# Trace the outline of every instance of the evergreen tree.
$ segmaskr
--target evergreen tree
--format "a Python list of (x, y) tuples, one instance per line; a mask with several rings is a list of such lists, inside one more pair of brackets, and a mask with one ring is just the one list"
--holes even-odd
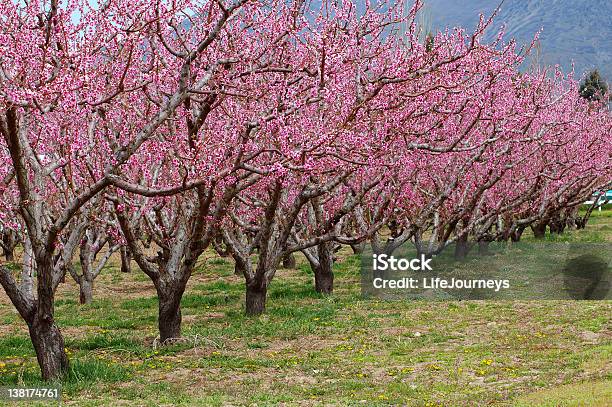
[(601, 76), (598, 70), (592, 70), (583, 81), (580, 86), (579, 92), (581, 96), (591, 101), (596, 100), (603, 101), (607, 101), (609, 97), (608, 91), (608, 87), (606, 81)]

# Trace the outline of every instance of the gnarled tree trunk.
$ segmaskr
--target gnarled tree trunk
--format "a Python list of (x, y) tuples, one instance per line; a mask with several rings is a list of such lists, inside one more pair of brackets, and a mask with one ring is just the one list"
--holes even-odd
[(566, 225), (567, 227), (566, 219), (563, 214), (559, 213), (557, 213), (549, 222), (549, 226), (551, 234), (561, 234), (564, 232)]
[(43, 380), (48, 381), (58, 379), (65, 375), (69, 367), (69, 363), (67, 355), (65, 351), (64, 339), (52, 316), (48, 315), (35, 315), (33, 319), (28, 322), (29, 332), (36, 354)]
[(50, 253), (38, 253), (36, 262), (37, 286), (37, 296), (35, 297), (22, 286), (16, 282), (10, 270), (0, 265), (0, 283), (23, 319), (27, 324), (30, 336), (39, 364), (43, 380), (48, 381), (60, 379), (67, 373), (69, 365), (68, 359), (65, 349), (63, 337), (54, 319), (54, 295), (58, 280), (58, 276), (53, 274), (52, 258)]
[(531, 228), (536, 239), (542, 239), (544, 238), (546, 233), (547, 221), (541, 221), (531, 225)]
[(466, 258), (468, 253), (469, 253), (470, 248), (470, 244), (469, 244), (467, 235), (463, 235), (458, 238), (456, 242), (454, 256), (456, 260), (461, 260)]
[(333, 292), (333, 288), (334, 276), (331, 267), (320, 265), (313, 269), (315, 278), (315, 290), (320, 293), (325, 294), (330, 294)]
[(322, 243), (310, 249), (306, 249), (304, 252), (309, 262), (314, 275), (315, 285), (315, 290), (320, 293), (327, 294), (331, 294), (333, 290), (334, 275), (333, 274), (333, 253), (332, 244), (328, 242), (329, 243)]
[(54, 298), (56, 285), (53, 281), (58, 277), (53, 275), (53, 270), (51, 253), (39, 253), (36, 260), (37, 266), (37, 295), (36, 310), (32, 315), (31, 319), (26, 320), (31, 338), (41, 370), (42, 377), (45, 381), (58, 379), (64, 376), (67, 372), (69, 364), (62, 335), (54, 320)]
[(294, 254), (293, 253), (289, 253), (284, 256), (282, 262), (283, 268), (288, 269), (295, 269), (296, 267), (296, 259)]
[(522, 227), (518, 227), (510, 233), (510, 238), (512, 242), (519, 242), (521, 238), (523, 233), (524, 233), (525, 227), (521, 226)]
[(180, 298), (174, 295), (168, 294), (159, 294), (159, 318), (158, 322), (160, 337), (160, 341), (163, 343), (169, 339), (178, 338), (181, 336), (181, 326), (182, 318), (180, 306)]
[(254, 316), (261, 315), (265, 311), (267, 291), (267, 284), (264, 279), (256, 279), (246, 285), (246, 301), (245, 305), (246, 309), (246, 314), (250, 316)]
[(171, 339), (180, 338), (181, 334), (181, 329), (182, 317), (180, 303), (186, 287), (187, 279), (168, 279), (164, 281), (160, 279), (155, 284), (157, 291), (159, 304), (158, 311), (158, 324), (161, 344)]

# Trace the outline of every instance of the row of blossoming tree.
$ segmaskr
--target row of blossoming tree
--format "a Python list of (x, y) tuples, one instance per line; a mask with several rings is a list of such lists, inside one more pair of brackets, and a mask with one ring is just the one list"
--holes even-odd
[[(483, 17), (473, 33), (455, 28), (424, 40), (414, 20), (419, 8), (370, 2), (328, 1), (317, 3), (268, 0), (107, 0), (93, 6), (83, 0), (30, 0), (2, 2), (0, 13), (0, 224), (7, 263), (0, 265), (0, 283), (28, 327), (44, 380), (60, 378), (69, 367), (63, 337), (54, 319), (54, 298), (57, 287), (70, 275), (80, 286), (82, 304), (92, 300), (93, 281), (115, 253), (127, 270), (131, 257), (152, 282), (159, 296), (159, 335), (162, 342), (181, 336), (181, 298), (199, 258), (208, 250), (235, 259), (236, 272), (245, 278), (247, 314), (256, 315), (265, 311), (267, 289), (282, 261), (300, 251), (312, 267), (317, 292), (332, 293), (334, 252), (338, 246), (371, 244), (375, 252), (389, 252), (410, 240), (421, 254), (432, 255), (454, 242), (458, 256), (464, 256), (477, 243), (482, 250), (493, 240), (517, 240), (528, 226), (540, 237), (547, 227), (559, 232), (568, 225), (585, 225), (575, 209), (593, 192), (609, 186), (612, 121), (606, 107), (580, 98), (575, 80), (551, 69), (525, 73), (519, 70), (527, 51), (500, 35), (486, 43), (482, 37), (492, 21)], [(19, 267), (9, 267), (16, 246), (20, 246)]]

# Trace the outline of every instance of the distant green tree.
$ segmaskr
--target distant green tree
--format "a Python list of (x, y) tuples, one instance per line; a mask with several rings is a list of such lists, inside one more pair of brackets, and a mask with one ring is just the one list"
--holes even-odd
[(608, 86), (606, 82), (597, 70), (592, 70), (583, 81), (580, 86), (579, 92), (582, 97), (589, 100), (608, 101), (609, 97), (608, 90)]
[(425, 39), (425, 44), (426, 50), (427, 52), (431, 52), (433, 50), (435, 43), (434, 37), (432, 33), (428, 33)]

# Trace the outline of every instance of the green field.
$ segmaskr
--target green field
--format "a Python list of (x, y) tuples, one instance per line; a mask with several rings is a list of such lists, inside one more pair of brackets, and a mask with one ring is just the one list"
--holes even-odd
[[(301, 258), (297, 270), (280, 269), (270, 287), (267, 314), (256, 318), (244, 317), (244, 279), (233, 274), (233, 261), (208, 254), (192, 278), (182, 302), (184, 340), (159, 349), (156, 339), (157, 302), (152, 284), (137, 268), (130, 274), (122, 274), (114, 264), (96, 280), (93, 305), (78, 306), (78, 288), (70, 278), (59, 288), (55, 312), (72, 362), (70, 375), (62, 385), (65, 405), (416, 405), (431, 406), (492, 405), (605, 406), (612, 400), (612, 301), (381, 301), (361, 298), (359, 258), (343, 250), (335, 267), (337, 285), (333, 296), (324, 297), (314, 293), (310, 269)], [(2, 292), (0, 296), (0, 385), (35, 385), (41, 380), (25, 325)], [(570, 232), (548, 240), (578, 242), (612, 242), (612, 211), (596, 212), (586, 230)], [(511, 255), (495, 260), (512, 266)]]

